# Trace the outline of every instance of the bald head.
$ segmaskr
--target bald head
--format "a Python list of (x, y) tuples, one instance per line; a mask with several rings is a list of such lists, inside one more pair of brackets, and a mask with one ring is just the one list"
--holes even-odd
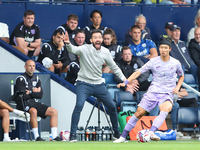
[(35, 70), (35, 62), (32, 60), (27, 60), (24, 67), (26, 71), (26, 73), (30, 76), (32, 76)]
[(195, 35), (195, 39), (200, 45), (200, 27), (199, 27), (197, 28), (196, 28), (194, 33)]

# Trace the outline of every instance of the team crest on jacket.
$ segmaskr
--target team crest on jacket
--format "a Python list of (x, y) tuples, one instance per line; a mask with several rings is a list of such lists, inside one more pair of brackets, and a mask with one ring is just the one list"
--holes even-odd
[(35, 29), (32, 29), (31, 32), (33, 34), (35, 34)]
[(32, 84), (34, 87), (36, 86), (37, 82), (35, 81), (33, 81)]

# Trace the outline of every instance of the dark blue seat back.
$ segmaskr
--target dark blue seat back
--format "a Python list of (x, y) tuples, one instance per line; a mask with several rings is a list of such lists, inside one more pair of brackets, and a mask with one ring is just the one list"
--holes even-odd
[(190, 107), (180, 107), (178, 111), (178, 123), (187, 124), (192, 124), (199, 123), (198, 110), (198, 108)]
[(135, 101), (134, 98), (134, 97), (130, 92), (126, 91), (116, 91), (115, 94), (115, 98), (113, 99), (115, 99), (117, 103), (117, 107), (120, 107), (122, 101)]
[(147, 91), (137, 91), (136, 94), (136, 99), (138, 103), (140, 102), (143, 96), (146, 92)]

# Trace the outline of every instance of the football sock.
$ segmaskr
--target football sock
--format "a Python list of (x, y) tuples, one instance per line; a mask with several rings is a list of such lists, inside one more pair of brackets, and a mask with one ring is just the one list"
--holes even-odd
[(4, 133), (4, 139), (8, 139), (9, 138), (9, 134), (8, 133)]
[(155, 132), (157, 129), (158, 131), (158, 129), (162, 124), (166, 118), (168, 114), (168, 112), (162, 111), (161, 111), (159, 115), (154, 119), (152, 126), (150, 129), (150, 131), (151, 131)]
[(15, 109), (14, 108), (13, 113), (18, 114), (19, 114), (19, 110)]
[(38, 136), (39, 138), (38, 129), (39, 128), (32, 128), (32, 130), (34, 135), (35, 141), (37, 138)]
[(139, 119), (134, 115), (129, 119), (129, 120), (126, 125), (121, 136), (124, 138), (126, 138), (126, 137), (132, 129), (133, 128), (134, 128), (136, 124)]
[(52, 139), (55, 139), (57, 136), (57, 127), (52, 127), (51, 130), (52, 135)]

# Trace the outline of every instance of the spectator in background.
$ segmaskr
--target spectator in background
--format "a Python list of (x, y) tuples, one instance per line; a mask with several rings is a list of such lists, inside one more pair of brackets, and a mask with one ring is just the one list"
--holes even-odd
[(175, 24), (172, 22), (167, 22), (165, 25), (165, 30), (168, 36), (171, 37), (171, 33), (170, 28)]
[(141, 33), (142, 35), (140, 27), (136, 25), (135, 25), (131, 27), (130, 35), (132, 36), (132, 42), (129, 46), (131, 50), (133, 55), (140, 58), (145, 64), (149, 59), (150, 59), (154, 57), (158, 56), (158, 54), (155, 43), (151, 40), (147, 39), (141, 39)]
[(175, 25), (173, 25), (170, 29), (171, 33), (172, 43), (172, 49), (170, 53), (171, 56), (180, 61), (181, 64), (183, 68), (183, 72), (184, 71), (193, 75), (196, 82), (197, 83), (198, 83), (197, 74), (197, 67), (194, 62), (190, 56), (188, 49), (185, 43), (186, 42), (181, 41), (180, 38), (181, 32), (181, 28), (179, 26)]
[(69, 14), (71, 15), (68, 15), (68, 19), (65, 24), (62, 25), (57, 28), (58, 29), (62, 29), (65, 35), (65, 31), (67, 31), (70, 39), (70, 41), (74, 41), (73, 40), (75, 36), (75, 31), (78, 29), (80, 29), (80, 27), (78, 27), (78, 19), (79, 19), (77, 15), (73, 14)]
[(1, 39), (6, 42), (9, 43), (9, 32), (7, 24), (3, 23), (0, 22), (0, 39)]
[[(197, 72), (198, 78), (198, 83), (199, 83), (200, 83), (200, 33), (200, 27), (197, 27), (194, 32), (195, 32), (194, 35), (195, 33), (195, 38), (190, 40), (188, 50), (189, 48), (189, 50), (191, 57), (196, 65), (198, 66)], [(199, 84), (199, 88), (200, 86)]]
[[(107, 28), (104, 33), (103, 36), (103, 43), (102, 45), (107, 48), (108, 48), (112, 56), (112, 57), (115, 62), (121, 59), (121, 46), (117, 44), (117, 38), (115, 33), (111, 28)], [(105, 63), (103, 66), (102, 72), (105, 73), (112, 73), (112, 72), (106, 65)]]
[(34, 74), (35, 68), (35, 62), (32, 60), (27, 60), (24, 67), (26, 71), (22, 74), (17, 77), (15, 81), (14, 89), (15, 93), (17, 91), (26, 91), (25, 95), (23, 97), (23, 101), (25, 108), (23, 108), (22, 102), (20, 96), (17, 97), (15, 101), (17, 105), (16, 104), (16, 109), (23, 110), (30, 113), (30, 122), (32, 129), (34, 135), (35, 141), (46, 141), (40, 137), (38, 131), (38, 127), (37, 116), (39, 116), (44, 119), (48, 116), (50, 117), (50, 122), (52, 137), (52, 141), (60, 141), (62, 140), (58, 137), (57, 128), (58, 118), (58, 114), (57, 110), (53, 108), (39, 102), (35, 99), (41, 99), (43, 95), (43, 89), (42, 91), (41, 81), (38, 76)]
[(30, 57), (34, 56), (38, 56), (40, 52), (41, 46), (40, 48), (41, 43), (40, 30), (38, 26), (39, 25), (34, 24), (35, 17), (35, 13), (31, 10), (26, 10), (28, 11), (25, 11), (23, 19), (23, 22), (22, 22), (16, 26), (10, 37), (10, 44), (16, 46), (15, 48), (16, 48), (26, 55)]
[[(135, 23), (135, 25), (138, 25), (141, 30), (141, 39), (151, 39), (151, 32), (149, 28), (147, 27), (146, 26), (147, 22), (146, 24), (146, 19), (144, 15), (143, 14), (139, 14), (141, 15), (136, 16)], [(131, 29), (130, 27), (126, 32), (125, 37), (125, 44), (126, 46), (132, 43), (133, 40), (131, 34), (130, 35)]]
[[(80, 67), (79, 56), (69, 52), (70, 63), (68, 69), (67, 75), (66, 77), (66, 81), (67, 81), (74, 85), (76, 81)], [(72, 41), (73, 45), (78, 46), (82, 46), (80, 45), (86, 44), (85, 41), (85, 31), (81, 29), (77, 29), (75, 32), (75, 36), (73, 42)]]
[(93, 10), (90, 14), (90, 20), (94, 23), (91, 25), (87, 26), (84, 28), (86, 36), (86, 40), (85, 40), (87, 44), (91, 44), (90, 40), (91, 36), (91, 34), (92, 30), (97, 29), (101, 30), (103, 35), (104, 31), (108, 28), (106, 27), (101, 26), (102, 16), (102, 12), (98, 10)]
[(57, 74), (67, 72), (70, 61), (69, 60), (68, 52), (63, 41), (63, 36), (64, 32), (60, 29), (56, 29), (58, 30), (55, 30), (51, 39), (49, 42), (43, 44), (41, 48), (41, 51), (38, 58), (37, 62), (41, 63), (45, 67), (51, 71)]
[[(127, 78), (134, 72), (141, 68), (144, 64), (140, 59), (132, 55), (131, 50), (129, 47), (125, 46), (122, 49), (122, 58), (118, 61), (116, 62), (119, 67), (122, 71), (122, 72), (125, 76)], [(147, 72), (143, 74), (136, 79), (129, 83), (127, 84), (130, 84), (123, 89), (126, 91), (128, 91), (132, 93), (133, 94), (138, 91), (146, 91), (150, 85), (150, 82), (147, 80), (150, 74), (150, 73), (148, 70)], [(120, 78), (115, 75), (114, 76), (114, 81), (117, 83), (123, 83), (123, 82)]]
[(200, 27), (200, 9), (199, 9), (196, 16), (195, 17), (195, 22), (194, 20), (195, 27), (191, 28), (189, 32), (188, 31), (187, 40), (188, 45), (190, 41), (190, 40), (194, 38), (195, 38), (194, 32), (197, 27)]

